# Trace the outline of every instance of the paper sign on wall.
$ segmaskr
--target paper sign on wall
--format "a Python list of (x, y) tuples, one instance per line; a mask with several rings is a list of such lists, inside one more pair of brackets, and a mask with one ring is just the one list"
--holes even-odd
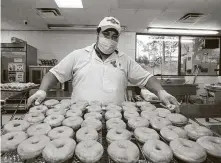
[(22, 58), (14, 58), (14, 62), (22, 62)]
[(24, 80), (24, 73), (22, 72), (16, 72), (16, 81), (19, 82), (23, 82)]
[(15, 66), (16, 64), (15, 69), (15, 71), (24, 71), (24, 64), (22, 63), (16, 63)]
[(8, 63), (8, 71), (15, 71), (15, 64), (13, 63)]

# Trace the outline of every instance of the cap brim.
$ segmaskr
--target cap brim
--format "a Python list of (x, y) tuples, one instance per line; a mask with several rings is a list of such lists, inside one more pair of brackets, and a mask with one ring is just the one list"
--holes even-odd
[(120, 34), (120, 30), (113, 26), (103, 26), (105, 27), (101, 27), (101, 31), (104, 31), (110, 29), (110, 30), (114, 30), (118, 32), (118, 34)]

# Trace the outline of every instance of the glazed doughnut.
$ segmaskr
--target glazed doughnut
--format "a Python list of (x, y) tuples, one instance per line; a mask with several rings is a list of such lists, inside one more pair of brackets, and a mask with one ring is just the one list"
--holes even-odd
[(188, 137), (193, 140), (197, 140), (199, 138), (203, 136), (212, 136), (213, 134), (211, 130), (205, 127), (197, 125), (198, 124), (188, 124), (190, 125), (186, 125), (184, 128), (184, 129), (187, 133)]
[(115, 110), (121, 112), (122, 111), (122, 107), (119, 106), (114, 104), (110, 104), (106, 107), (106, 111), (110, 111)]
[(67, 118), (62, 121), (62, 125), (65, 126), (71, 127), (73, 130), (76, 130), (80, 128), (83, 121), (83, 119), (81, 117), (77, 116), (73, 117), (71, 117)]
[(65, 115), (66, 112), (65, 109), (60, 109), (56, 108), (58, 109), (54, 108), (53, 109), (49, 109), (46, 113), (47, 117), (49, 115)]
[(4, 125), (4, 129), (6, 132), (21, 131), (25, 131), (30, 125), (27, 121), (23, 120), (13, 120), (11, 121), (10, 121), (6, 124)]
[(64, 110), (66, 111), (69, 110), (69, 107), (63, 104), (60, 103), (56, 105), (51, 109), (55, 109)]
[(40, 124), (35, 124), (31, 126), (27, 129), (27, 132), (28, 136), (43, 135), (47, 135), (48, 133), (51, 129), (50, 125), (46, 123), (38, 123)]
[(109, 130), (115, 128), (121, 128), (126, 129), (126, 124), (124, 123), (125, 122), (118, 118), (111, 118), (113, 119), (108, 119), (110, 120), (106, 121), (106, 128)]
[(178, 126), (183, 126), (187, 124), (188, 123), (188, 119), (184, 116), (180, 114), (174, 113), (172, 113), (168, 115), (167, 118), (167, 119), (171, 121), (173, 125)]
[(96, 112), (89, 112), (91, 113), (87, 113), (84, 115), (84, 119), (93, 118), (99, 120), (103, 119), (102, 118), (102, 115), (100, 113)]
[(125, 120), (127, 120), (133, 117), (139, 117), (139, 113), (136, 111), (126, 111), (125, 110), (124, 115)]
[(94, 100), (95, 101), (91, 101), (90, 103), (91, 107), (93, 105), (99, 106), (102, 106), (101, 102)]
[(18, 132), (12, 132), (6, 133), (6, 134), (1, 136), (1, 152), (9, 152), (14, 150), (18, 148), (16, 147), (23, 141), (28, 138), (28, 136), (25, 132), (21, 131), (16, 131)]
[(121, 119), (122, 117), (121, 113), (118, 111), (112, 110), (114, 111), (107, 111), (105, 114), (105, 119), (108, 120), (112, 118), (117, 118)]
[(149, 120), (154, 117), (158, 117), (158, 112), (156, 111), (142, 111), (141, 113), (141, 117), (145, 118), (145, 119)]
[(43, 121), (45, 118), (44, 114), (36, 112), (32, 112), (34, 113), (29, 113), (25, 115), (24, 120), (25, 120), (29, 123), (32, 124), (39, 123), (43, 122)]
[(77, 108), (81, 110), (82, 110), (82, 112), (86, 110), (86, 107), (90, 104), (86, 101), (82, 100), (82, 101), (75, 102), (77, 103), (75, 104), (70, 108), (72, 109)]
[(94, 140), (84, 140), (86, 141), (81, 141), (81, 142), (77, 144), (75, 152), (75, 154), (79, 159), (81, 162), (88, 163), (94, 163), (98, 162), (101, 158), (103, 154), (104, 150), (102, 145), (96, 141)]
[(60, 163), (70, 159), (73, 156), (76, 145), (76, 143), (73, 139), (69, 138), (58, 138), (53, 140), (46, 145), (42, 153), (43, 158), (48, 162), (53, 163)]
[(82, 115), (82, 111), (80, 110), (68, 110), (66, 113), (66, 117), (70, 117), (79, 116), (81, 117)]
[(150, 104), (149, 105), (145, 105), (140, 107), (140, 110), (143, 111), (155, 111), (156, 109), (156, 107), (154, 105)]
[(59, 101), (54, 99), (49, 99), (51, 100), (47, 100), (44, 102), (44, 106), (45, 104), (48, 108), (52, 108), (54, 105), (59, 104)]
[(151, 105), (150, 104), (150, 102), (142, 101), (138, 101), (137, 103), (136, 101), (136, 106), (140, 108), (140, 107), (145, 106)]
[(128, 126), (132, 129), (134, 130), (139, 127), (148, 127), (149, 125), (148, 119), (147, 121), (145, 118), (139, 117), (132, 117), (134, 118), (130, 118), (128, 121)]
[(172, 113), (168, 110), (163, 108), (157, 108), (156, 111), (158, 112), (158, 116), (164, 118), (168, 116), (168, 115)]
[(114, 129), (110, 129), (107, 134), (106, 137), (107, 141), (109, 144), (115, 141), (120, 140), (130, 140), (131, 138), (131, 134), (128, 130), (120, 128), (112, 128)]
[(73, 138), (74, 134), (74, 132), (72, 128), (65, 126), (59, 126), (61, 127), (57, 127), (53, 129), (50, 131), (49, 130), (48, 137), (52, 140), (54, 139), (66, 137)]
[(97, 105), (91, 105), (87, 107), (88, 112), (97, 112), (101, 113), (102, 111), (102, 110), (101, 106)]
[(71, 104), (71, 99), (64, 99), (60, 101), (61, 104), (66, 106), (70, 106)]
[(188, 139), (187, 134), (185, 130), (179, 127), (173, 126), (167, 126), (163, 128), (160, 131), (161, 136), (167, 141), (169, 142), (175, 139), (180, 138)]
[(46, 114), (47, 110), (48, 110), (47, 106), (43, 105), (39, 105), (37, 106), (32, 107), (29, 109), (29, 113), (38, 112), (39, 113)]
[(140, 128), (136, 128), (134, 131), (134, 135), (137, 140), (141, 143), (143, 144), (144, 143), (149, 140), (153, 139), (157, 139), (157, 140), (159, 139), (159, 135), (158, 134), (155, 130), (145, 127), (138, 127)]
[(88, 140), (96, 140), (97, 142), (98, 138), (98, 134), (97, 131), (93, 128), (89, 127), (83, 127), (79, 129), (76, 133), (76, 138), (77, 142)]
[(44, 135), (36, 135), (38, 136), (34, 136), (27, 139), (22, 142), (18, 145), (17, 151), (19, 155), (21, 158), (22, 159), (26, 159), (24, 160), (34, 158), (41, 154), (46, 145), (46, 144), (50, 142), (50, 138)]
[(150, 124), (152, 127), (153, 128), (158, 131), (160, 131), (163, 127), (168, 126), (173, 124), (168, 120), (169, 119), (158, 117), (154, 117), (150, 119)]
[(122, 106), (124, 112), (127, 111), (139, 111), (137, 110), (139, 109), (134, 106)]
[(96, 119), (89, 118), (85, 120), (84, 120), (81, 125), (81, 127), (91, 127), (97, 130), (98, 132), (101, 128), (102, 130), (102, 125), (101, 121), (100, 121)]
[(201, 138), (197, 139), (197, 143), (201, 145), (207, 152), (209, 154), (216, 157), (221, 158), (221, 139), (220, 137), (208, 136), (202, 136), (204, 137), (199, 137)]
[(162, 162), (163, 163), (170, 163), (173, 157), (173, 155), (172, 151), (168, 145), (161, 141), (156, 139), (152, 139), (154, 140), (150, 140), (146, 141), (142, 149), (144, 154), (151, 162), (158, 163)]
[(207, 156), (206, 151), (197, 143), (193, 141), (187, 140), (188, 139), (177, 138), (179, 139), (172, 140), (170, 143), (170, 147), (172, 150), (174, 155), (181, 160), (187, 162), (196, 163), (194, 162), (199, 163), (205, 161)]
[(53, 115), (50, 115), (44, 119), (44, 122), (47, 123), (52, 127), (56, 127), (60, 126), (63, 120), (64, 120), (64, 116), (62, 115), (57, 115), (59, 114), (55, 115), (57, 114)]
[(136, 103), (128, 101), (125, 101), (120, 105), (125, 106), (130, 106), (128, 107), (133, 106), (135, 107), (136, 105)]
[(110, 157), (114, 162), (125, 163), (134, 163), (138, 162), (140, 154), (138, 147), (135, 144), (128, 140), (118, 140), (120, 141), (115, 141), (109, 145), (107, 150)]
[(86, 108), (83, 104), (81, 105), (73, 104), (70, 106), (70, 110), (81, 110), (82, 112), (86, 110)]

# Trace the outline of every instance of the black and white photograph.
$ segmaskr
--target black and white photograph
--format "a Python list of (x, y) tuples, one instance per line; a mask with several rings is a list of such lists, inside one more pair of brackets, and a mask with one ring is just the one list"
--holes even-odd
[(1, 81), (0, 85), (1, 111), (0, 124), (1, 122), (0, 143), (1, 163), (221, 163), (221, 37), (221, 0), (0, 0), (1, 8), (0, 12), (1, 18)]

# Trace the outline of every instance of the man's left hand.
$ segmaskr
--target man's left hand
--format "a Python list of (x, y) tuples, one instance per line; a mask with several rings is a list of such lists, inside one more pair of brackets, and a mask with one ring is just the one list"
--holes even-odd
[(166, 107), (170, 108), (173, 107), (174, 104), (176, 109), (176, 112), (180, 112), (179, 108), (180, 104), (175, 97), (168, 93), (164, 90), (159, 90), (161, 91), (158, 91), (157, 95), (160, 101), (162, 101), (166, 106)]

